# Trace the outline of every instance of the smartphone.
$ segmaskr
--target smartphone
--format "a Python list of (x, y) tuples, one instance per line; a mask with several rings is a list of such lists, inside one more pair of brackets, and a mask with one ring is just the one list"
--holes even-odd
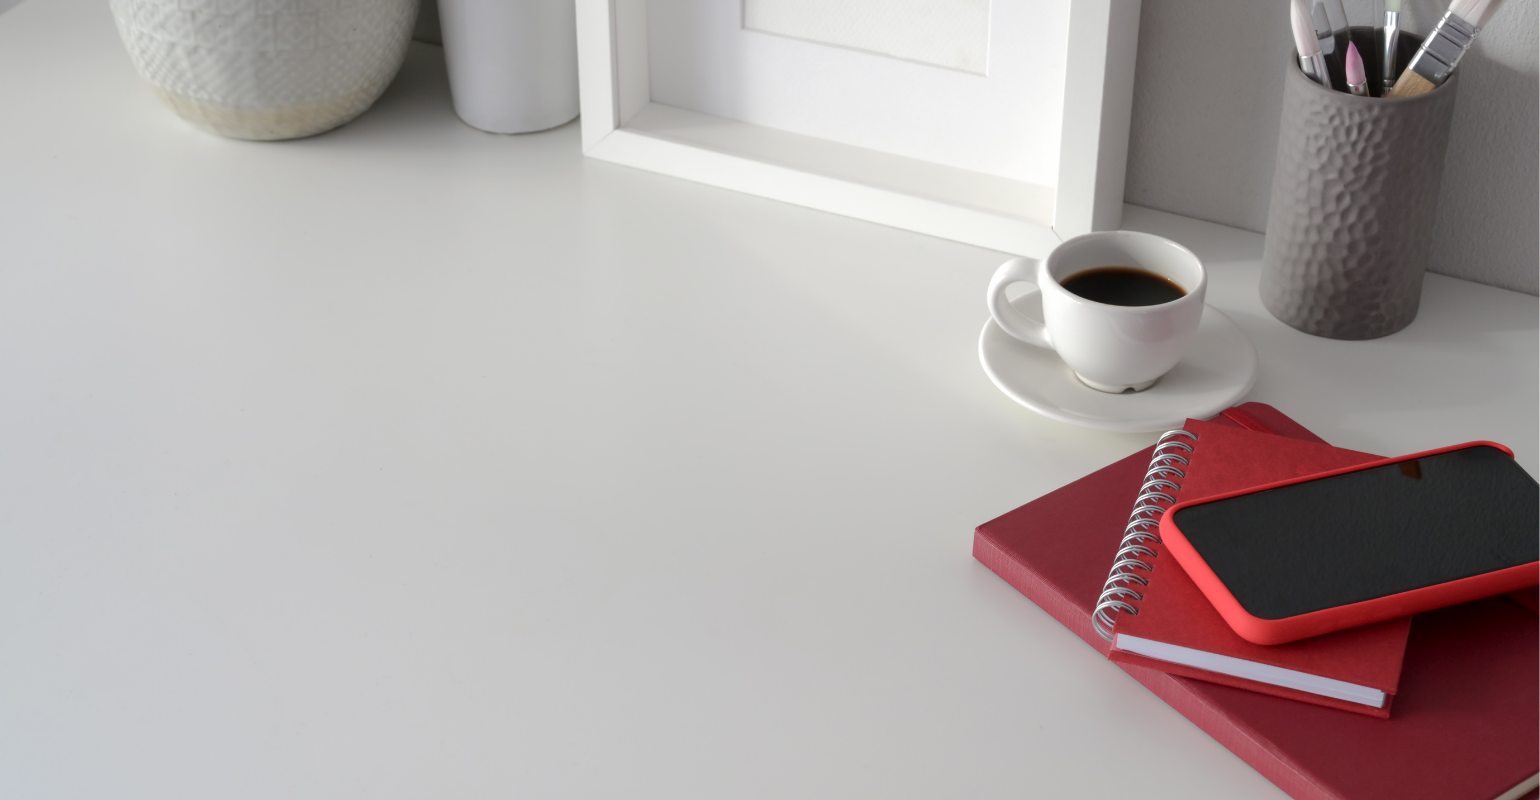
[(1525, 588), (1540, 583), (1540, 484), (1514, 461), (1510, 450), (1492, 442), (1473, 442), (1173, 505), (1162, 517), (1159, 536), (1237, 635), (1258, 644), (1279, 644)]

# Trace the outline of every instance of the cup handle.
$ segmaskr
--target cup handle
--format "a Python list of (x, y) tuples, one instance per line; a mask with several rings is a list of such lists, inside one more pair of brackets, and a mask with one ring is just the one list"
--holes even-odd
[(1037, 260), (1017, 257), (1007, 261), (999, 267), (992, 278), (988, 289), (987, 302), (992, 318), (1006, 333), (1019, 340), (1042, 348), (1053, 349), (1044, 323), (1030, 318), (1018, 311), (1007, 298), (1005, 289), (1012, 284), (1021, 282), (1030, 283), (1034, 292), (1042, 291), (1036, 285)]

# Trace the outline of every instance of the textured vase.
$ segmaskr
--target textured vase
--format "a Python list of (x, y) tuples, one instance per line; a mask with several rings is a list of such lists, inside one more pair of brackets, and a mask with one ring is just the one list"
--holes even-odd
[(1321, 87), (1304, 75), (1294, 60), (1287, 69), (1277, 156), (1266, 232), (1260, 292), (1264, 306), (1279, 320), (1308, 334), (1337, 339), (1369, 339), (1389, 335), (1409, 325), (1417, 314), (1432, 232), (1459, 75), (1427, 95), (1398, 99), (1359, 97)]
[(109, 0), (122, 38), (139, 73), (177, 114), (200, 128), (228, 137), (261, 140), (297, 138), (324, 132), (356, 118), (380, 96), (401, 66), (416, 18), (417, 0)]

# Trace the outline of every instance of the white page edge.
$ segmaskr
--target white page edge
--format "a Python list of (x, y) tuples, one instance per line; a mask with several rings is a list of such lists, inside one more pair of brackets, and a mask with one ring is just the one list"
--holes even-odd
[(1116, 649), (1166, 662), (1179, 664), (1222, 674), (1378, 708), (1383, 708), (1387, 693), (1379, 690), (1307, 673), (1118, 633), (1115, 639)]

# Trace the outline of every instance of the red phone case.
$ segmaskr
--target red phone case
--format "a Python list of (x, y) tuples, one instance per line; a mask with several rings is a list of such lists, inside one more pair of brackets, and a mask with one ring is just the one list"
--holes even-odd
[(1487, 446), (1513, 457), (1511, 449), (1493, 442), (1478, 441), (1372, 462), (1177, 504), (1163, 513), (1159, 533), (1164, 544), (1228, 624), (1242, 638), (1260, 645), (1281, 644), (1523, 589), (1540, 583), (1540, 561), (1534, 562), (1350, 604), (1279, 619), (1262, 619), (1249, 613), (1183, 534), (1174, 521), (1174, 514), (1184, 508), (1357, 471), (1366, 470), (1471, 447)]

